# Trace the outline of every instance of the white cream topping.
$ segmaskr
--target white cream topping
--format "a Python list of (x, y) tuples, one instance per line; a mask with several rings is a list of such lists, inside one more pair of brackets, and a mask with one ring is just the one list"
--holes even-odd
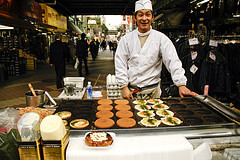
[(107, 140), (107, 133), (103, 132), (93, 132), (95, 133), (91, 133), (90, 136), (93, 141), (100, 141)]

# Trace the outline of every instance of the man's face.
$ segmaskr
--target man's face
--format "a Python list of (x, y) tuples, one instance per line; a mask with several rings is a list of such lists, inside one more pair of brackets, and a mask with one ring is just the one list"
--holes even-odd
[(151, 23), (153, 20), (153, 16), (151, 10), (147, 9), (141, 9), (143, 10), (139, 10), (137, 13), (135, 18), (136, 18), (137, 23), (139, 32), (144, 33), (150, 30)]

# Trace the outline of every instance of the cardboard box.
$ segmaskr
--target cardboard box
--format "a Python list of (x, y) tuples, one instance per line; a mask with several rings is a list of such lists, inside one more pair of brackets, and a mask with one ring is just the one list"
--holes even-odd
[(18, 146), (18, 148), (20, 160), (40, 160), (42, 159), (42, 155), (41, 155), (42, 153), (40, 144), (41, 140), (40, 138), (39, 140), (31, 142), (26, 142), (18, 141), (19, 148)]
[(62, 140), (58, 141), (42, 141), (42, 145), (43, 155), (44, 160), (65, 160), (66, 158), (66, 153), (65, 155), (66, 149), (66, 148), (69, 142), (70, 130), (67, 130), (67, 132), (65, 136), (64, 136)]

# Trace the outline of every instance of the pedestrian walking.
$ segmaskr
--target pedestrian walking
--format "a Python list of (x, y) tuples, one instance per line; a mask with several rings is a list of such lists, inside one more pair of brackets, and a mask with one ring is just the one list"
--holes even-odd
[(96, 45), (97, 49), (96, 47), (97, 52), (97, 56), (98, 56), (99, 48), (100, 43), (97, 38), (96, 43)]
[(112, 43), (112, 47), (113, 55), (113, 59), (115, 59), (115, 55), (117, 47), (117, 41), (115, 39)]
[(50, 45), (50, 66), (55, 66), (56, 78), (56, 83), (57, 89), (62, 88), (63, 88), (64, 84), (63, 82), (63, 78), (66, 74), (66, 58), (69, 62), (70, 58), (70, 56), (66, 46), (61, 40), (61, 34), (56, 34), (55, 37), (56, 41)]
[(83, 76), (82, 73), (82, 62), (84, 62), (85, 72), (87, 76), (89, 74), (88, 63), (87, 65), (88, 53), (88, 48), (89, 46), (86, 40), (85, 41), (86, 35), (87, 34), (83, 33), (81, 35), (81, 40), (79, 40), (77, 41), (76, 50), (76, 55), (79, 61), (79, 65), (78, 68), (79, 72), (79, 76), (81, 77)]
[(102, 49), (104, 50), (102, 51), (106, 50), (106, 41), (104, 39), (101, 44)]
[(92, 56), (92, 58), (95, 62), (96, 54), (97, 48), (96, 50), (97, 47), (95, 43), (95, 39), (93, 39), (90, 43), (90, 52)]

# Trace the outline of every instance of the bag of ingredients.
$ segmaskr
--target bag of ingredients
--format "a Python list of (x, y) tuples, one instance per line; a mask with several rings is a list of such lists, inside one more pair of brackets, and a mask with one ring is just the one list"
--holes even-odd
[(0, 110), (0, 152), (0, 159), (3, 160), (18, 160), (19, 158), (18, 148), (17, 141), (19, 138), (19, 134), (17, 130), (17, 126), (16, 126), (18, 118), (18, 110), (17, 110), (13, 108), (6, 108)]

